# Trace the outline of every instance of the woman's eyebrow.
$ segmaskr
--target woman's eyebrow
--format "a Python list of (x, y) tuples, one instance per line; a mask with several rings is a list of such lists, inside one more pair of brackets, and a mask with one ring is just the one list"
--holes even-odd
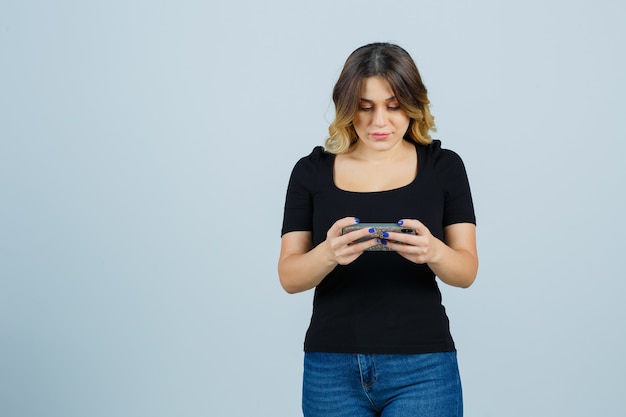
[[(360, 98), (360, 101), (362, 101), (370, 103), (374, 103), (374, 100), (364, 98)], [(397, 97), (393, 96), (384, 100), (387, 102), (392, 101), (397, 99), (395, 98)]]

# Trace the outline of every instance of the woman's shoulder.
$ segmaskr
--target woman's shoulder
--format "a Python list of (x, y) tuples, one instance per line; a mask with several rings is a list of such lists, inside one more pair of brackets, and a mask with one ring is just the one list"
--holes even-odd
[(321, 146), (316, 146), (309, 154), (300, 158), (296, 163), (293, 169), (292, 175), (303, 178), (308, 178), (316, 176), (320, 173), (320, 168), (332, 162), (332, 158), (334, 155), (328, 152)]
[(318, 161), (332, 157), (333, 154), (325, 150), (326, 149), (322, 146), (315, 146), (309, 155), (304, 157), (309, 159), (314, 162), (318, 162)]
[(434, 139), (430, 144), (426, 145), (421, 145), (423, 149), (426, 159), (436, 166), (446, 166), (449, 164), (455, 164), (462, 163), (461, 157), (454, 151), (446, 148), (443, 149), (441, 140)]
[(330, 159), (333, 155), (325, 150), (322, 146), (316, 146), (309, 154), (300, 158), (295, 166), (312, 167), (317, 167), (321, 163)]

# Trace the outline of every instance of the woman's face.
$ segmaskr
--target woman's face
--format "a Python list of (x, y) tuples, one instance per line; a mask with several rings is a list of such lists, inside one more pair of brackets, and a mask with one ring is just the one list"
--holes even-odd
[(388, 82), (383, 77), (369, 77), (364, 80), (360, 98), (359, 107), (353, 119), (353, 124), (359, 139), (356, 147), (362, 146), (381, 151), (390, 149), (402, 144), (403, 138), (409, 127), (410, 119), (401, 108)]

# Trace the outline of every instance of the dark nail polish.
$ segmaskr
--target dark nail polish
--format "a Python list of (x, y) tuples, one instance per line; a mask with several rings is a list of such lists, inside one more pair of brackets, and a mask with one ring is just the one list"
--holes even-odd
[(359, 223), (360, 221), (361, 220), (357, 217), (354, 218), (355, 223)]
[(389, 237), (389, 233), (385, 231), (385, 233), (384, 231), (382, 237), (387, 238)]
[(396, 223), (401, 226), (402, 224), (403, 226), (403, 220), (400, 220)]
[(383, 246), (387, 245), (387, 241), (386, 240), (382, 240), (381, 243)]
[(369, 228), (369, 233), (374, 233), (375, 232), (375, 228)]

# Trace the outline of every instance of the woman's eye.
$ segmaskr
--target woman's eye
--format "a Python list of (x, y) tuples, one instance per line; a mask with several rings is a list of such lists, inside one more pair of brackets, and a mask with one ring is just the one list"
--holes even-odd
[(366, 112), (370, 111), (374, 108), (370, 107), (360, 107), (360, 110)]
[(400, 106), (388, 106), (388, 110), (392, 111), (396, 111), (401, 109)]

